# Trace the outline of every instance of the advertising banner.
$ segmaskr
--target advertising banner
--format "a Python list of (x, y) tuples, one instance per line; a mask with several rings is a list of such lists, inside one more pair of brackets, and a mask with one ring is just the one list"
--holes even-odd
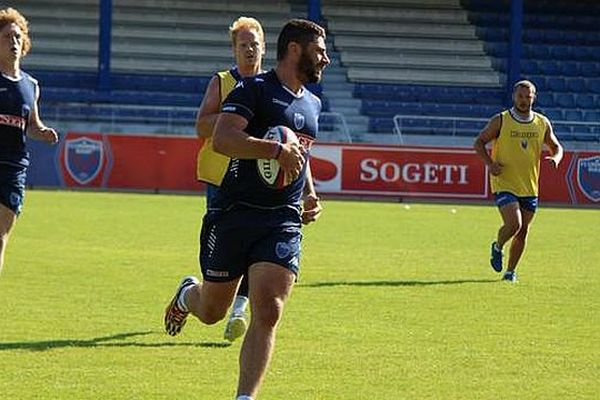
[[(480, 200), (491, 199), (488, 170), (471, 148), (386, 146), (342, 144), (314, 144), (311, 151), (311, 166), (318, 193), (335, 195), (421, 198), (457, 200)], [(62, 138), (59, 145), (31, 144), (32, 162), (29, 174), (29, 184), (35, 186), (86, 187), (159, 191), (199, 191), (204, 189), (204, 185), (196, 181), (196, 156), (199, 146), (197, 138), (168, 135), (104, 135), (96, 133), (69, 132)], [(540, 183), (540, 200), (546, 202), (573, 204), (600, 205), (600, 152), (566, 152), (559, 169), (552, 168), (549, 163), (542, 160)]]

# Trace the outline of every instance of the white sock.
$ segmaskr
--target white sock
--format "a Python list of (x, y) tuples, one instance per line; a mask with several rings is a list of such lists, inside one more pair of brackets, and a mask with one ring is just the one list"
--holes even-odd
[(185, 302), (185, 296), (187, 292), (193, 285), (189, 285), (181, 290), (179, 297), (177, 299), (177, 307), (183, 311), (187, 312), (189, 311), (186, 303)]
[(235, 297), (235, 298), (232, 311), (232, 314), (242, 314), (245, 312), (248, 302), (248, 298), (244, 296), (239, 296), (239, 295)]
[(253, 400), (253, 398), (249, 396), (245, 395), (240, 395), (242, 396), (238, 396), (236, 400)]

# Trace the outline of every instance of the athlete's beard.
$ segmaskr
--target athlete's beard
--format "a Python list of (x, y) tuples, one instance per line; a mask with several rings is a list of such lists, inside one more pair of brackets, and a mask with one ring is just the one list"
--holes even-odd
[(303, 49), (300, 59), (298, 63), (298, 71), (301, 76), (305, 79), (305, 83), (317, 83), (320, 79), (320, 74), (316, 64), (314, 62), (308, 55), (306, 51)]
[(518, 109), (516, 110), (523, 114), (528, 114), (531, 112), (532, 108), (533, 107), (525, 105), (524, 107), (523, 107), (519, 105), (515, 105), (517, 106), (514, 108)]

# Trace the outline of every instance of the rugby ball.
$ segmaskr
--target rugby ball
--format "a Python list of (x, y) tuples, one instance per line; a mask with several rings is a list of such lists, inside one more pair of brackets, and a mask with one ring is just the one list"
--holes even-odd
[[(279, 189), (286, 187), (292, 182), (291, 178), (281, 170), (280, 166), (277, 160), (273, 159), (257, 159), (257, 166), (258, 174), (264, 183), (269, 187)], [(276, 141), (282, 144), (292, 142), (299, 143), (298, 137), (296, 135), (291, 129), (283, 125), (279, 125), (269, 129), (263, 137), (265, 139)]]

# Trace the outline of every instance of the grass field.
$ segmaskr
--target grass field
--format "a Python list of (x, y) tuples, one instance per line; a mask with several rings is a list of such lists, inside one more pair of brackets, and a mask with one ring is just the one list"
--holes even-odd
[[(520, 266), (519, 284), (502, 283), (488, 265), (488, 247), (501, 220), (492, 206), (440, 205), (325, 201), (326, 211), (318, 223), (305, 228), (302, 276), (288, 304), (280, 329), (274, 358), (259, 399), (384, 399), (598, 399), (600, 388), (600, 209), (540, 209), (532, 228), (528, 248)], [(197, 235), (204, 203), (202, 198), (190, 196), (28, 191), (25, 210), (12, 235), (0, 284), (0, 399), (233, 399), (237, 380), (237, 360), (240, 344), (226, 345), (222, 338), (223, 323), (208, 328), (192, 320), (181, 335), (172, 339), (162, 331), (163, 310), (181, 276), (197, 272)]]

